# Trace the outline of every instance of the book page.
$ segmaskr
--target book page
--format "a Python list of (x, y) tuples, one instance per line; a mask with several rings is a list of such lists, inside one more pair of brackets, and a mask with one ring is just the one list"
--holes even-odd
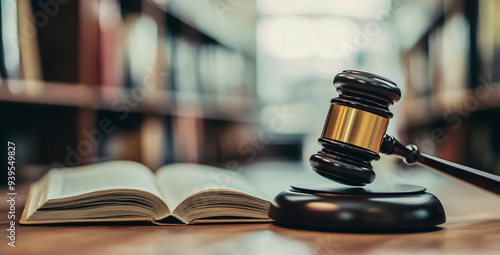
[(265, 195), (242, 175), (238, 172), (204, 165), (181, 163), (161, 167), (156, 174), (158, 186), (166, 203), (172, 211), (183, 201), (190, 196), (199, 192), (209, 190), (216, 190), (225, 189), (237, 191), (265, 200), (270, 199)]
[(141, 164), (129, 161), (112, 161), (103, 163), (89, 165), (70, 168), (62, 168), (52, 169), (49, 173), (49, 182), (48, 199), (54, 199), (70, 197), (98, 191), (117, 189), (134, 189), (149, 192), (161, 198), (161, 194), (156, 185), (155, 176), (148, 168)]

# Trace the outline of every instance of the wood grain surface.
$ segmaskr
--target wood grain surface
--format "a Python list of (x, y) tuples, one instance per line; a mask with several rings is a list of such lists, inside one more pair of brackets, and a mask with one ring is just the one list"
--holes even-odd
[[(420, 174), (415, 174), (403, 180), (416, 184), (423, 184), (443, 202), (448, 218), (446, 223), (437, 228), (417, 233), (338, 233), (332, 232), (290, 229), (271, 224), (222, 224), (179, 226), (122, 225), (111, 224), (91, 225), (16, 226), (16, 248), (7, 246), (6, 231), (0, 234), (0, 254), (180, 254), (338, 254), (500, 254), (500, 197), (423, 169)], [(7, 216), (6, 190), (2, 189), (0, 203), (1, 229), (6, 229)], [(20, 217), (27, 186), (19, 189), (17, 212)], [(276, 179), (270, 175), (270, 179), (276, 183)]]

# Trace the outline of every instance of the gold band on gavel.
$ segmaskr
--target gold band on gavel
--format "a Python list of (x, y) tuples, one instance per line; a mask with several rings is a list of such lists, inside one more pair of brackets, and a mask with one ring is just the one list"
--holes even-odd
[(358, 109), (341, 105), (331, 104), (329, 110), (322, 134), (322, 138), (327, 138), (361, 147), (377, 153), (379, 153), (382, 140), (387, 128), (389, 120), (388, 119), (372, 113)]

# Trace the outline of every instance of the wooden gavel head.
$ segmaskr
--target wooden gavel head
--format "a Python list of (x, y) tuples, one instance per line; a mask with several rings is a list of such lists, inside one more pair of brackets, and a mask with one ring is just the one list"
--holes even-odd
[(401, 97), (401, 92), (395, 83), (384, 77), (366, 72), (351, 70), (346, 70), (334, 77), (333, 84), (339, 93), (338, 97), (332, 99), (321, 137), (318, 141), (322, 147), (321, 151), (311, 156), (310, 164), (315, 172), (331, 180), (344, 184), (356, 186), (363, 186), (372, 182), (376, 178), (371, 162), (380, 159), (379, 152), (389, 121), (393, 116), (388, 107), (398, 101)]

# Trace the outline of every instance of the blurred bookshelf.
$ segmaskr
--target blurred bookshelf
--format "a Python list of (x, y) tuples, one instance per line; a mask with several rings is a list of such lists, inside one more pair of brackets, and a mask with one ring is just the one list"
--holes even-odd
[[(0, 103), (10, 124), (2, 127), (0, 131), (4, 139), (18, 141), (20, 149), (18, 161), (28, 169), (36, 169), (30, 166), (76, 165), (118, 159), (139, 161), (154, 169), (164, 164), (174, 162), (188, 162), (218, 165), (225, 162), (245, 158), (233, 148), (243, 141), (255, 130), (255, 114), (257, 102), (255, 95), (255, 61), (248, 52), (228, 43), (219, 41), (204, 30), (180, 19), (168, 7), (149, 0), (101, 0), (57, 2), (20, 1), (13, 0), (0, 3), (0, 72)], [(38, 174), (26, 173), (31, 177)]]
[(400, 131), (409, 143), (414, 141), (426, 152), (459, 163), (500, 175), (500, 138), (497, 133), (500, 128), (498, 118), (500, 111), (500, 78), (497, 71), (500, 58), (500, 34), (493, 24), (498, 24), (499, 18), (493, 14), (500, 10), (500, 4), (496, 1), (461, 0), (463, 1), (441, 1), (436, 9), (435, 22), (431, 22), (414, 45), (405, 50), (402, 56), (403, 63), (407, 76), (401, 116), (402, 124)]

